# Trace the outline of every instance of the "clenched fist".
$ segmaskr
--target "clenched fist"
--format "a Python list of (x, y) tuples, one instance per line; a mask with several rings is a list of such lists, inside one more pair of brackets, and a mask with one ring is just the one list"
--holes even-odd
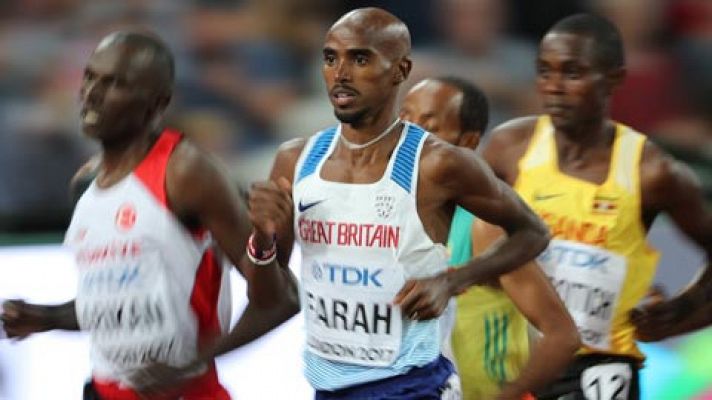
[(291, 194), (292, 186), (290, 182), (281, 176), (276, 182), (272, 181), (257, 182), (252, 185), (249, 195), (249, 217), (255, 229), (255, 239), (259, 247), (264, 248), (268, 247), (274, 237), (278, 236), (292, 229), (293, 219), (293, 203)]

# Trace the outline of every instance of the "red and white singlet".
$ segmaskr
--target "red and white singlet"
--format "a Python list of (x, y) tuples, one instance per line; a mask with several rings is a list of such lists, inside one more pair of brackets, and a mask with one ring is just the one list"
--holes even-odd
[[(90, 333), (94, 384), (102, 398), (119, 400), (138, 399), (129, 378), (133, 372), (153, 362), (159, 362), (181, 367), (193, 360), (203, 339), (228, 329), (230, 313), (229, 275), (212, 250), (212, 239), (205, 229), (188, 230), (169, 209), (165, 186), (166, 169), (170, 155), (183, 136), (167, 129), (159, 137), (146, 157), (131, 174), (111, 187), (102, 190), (93, 182), (78, 202), (64, 243), (74, 250), (79, 271), (79, 279), (76, 308), (80, 328)], [(176, 395), (185, 400), (210, 399), (230, 399), (218, 382), (214, 362)]]

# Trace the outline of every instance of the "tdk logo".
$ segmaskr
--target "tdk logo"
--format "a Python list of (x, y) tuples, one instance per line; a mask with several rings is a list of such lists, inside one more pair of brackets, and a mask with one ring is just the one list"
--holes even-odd
[(606, 265), (611, 257), (604, 254), (586, 251), (582, 249), (570, 248), (562, 246), (552, 246), (544, 251), (536, 260), (540, 262), (549, 265), (566, 265), (572, 267), (594, 269), (601, 269), (604, 273), (606, 270)]
[[(370, 286), (381, 287), (383, 286), (379, 278), (379, 276), (383, 270), (380, 268), (377, 269), (364, 267), (325, 263), (319, 269), (318, 265), (312, 265), (312, 274), (317, 279), (321, 281), (322, 277), (335, 284), (341, 284), (347, 286)], [(320, 272), (315, 271), (318, 267)]]

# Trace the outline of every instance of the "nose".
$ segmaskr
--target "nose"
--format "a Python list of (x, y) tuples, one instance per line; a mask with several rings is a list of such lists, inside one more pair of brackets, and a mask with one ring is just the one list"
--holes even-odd
[(549, 94), (559, 94), (563, 93), (563, 80), (560, 73), (549, 73), (544, 75), (540, 76), (540, 85), (544, 93)]
[(342, 59), (337, 62), (334, 79), (338, 82), (346, 82), (351, 80), (351, 72), (349, 63), (346, 59)]
[(92, 80), (86, 80), (83, 84), (80, 90), (80, 98), (83, 102), (88, 103), (95, 104), (99, 103), (104, 93), (104, 86), (99, 79), (94, 79)]

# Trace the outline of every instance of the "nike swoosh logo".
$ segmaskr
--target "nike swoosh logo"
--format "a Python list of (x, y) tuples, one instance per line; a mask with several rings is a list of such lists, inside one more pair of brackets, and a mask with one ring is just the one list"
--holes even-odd
[(315, 206), (324, 201), (326, 200), (324, 199), (325, 200), (320, 200), (303, 204), (301, 200), (300, 201), (298, 205), (298, 210), (300, 213), (305, 211)]
[(556, 193), (558, 194), (540, 195), (534, 195), (533, 200), (536, 201), (541, 201), (550, 199), (560, 197), (564, 195), (564, 193)]

